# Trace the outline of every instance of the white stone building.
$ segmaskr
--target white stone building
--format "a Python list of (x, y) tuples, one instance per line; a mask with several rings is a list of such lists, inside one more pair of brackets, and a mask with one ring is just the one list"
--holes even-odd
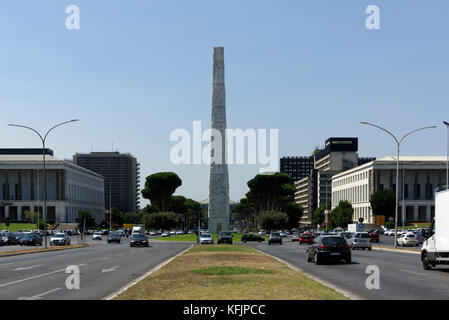
[[(66, 161), (61, 160), (46, 153), (47, 201), (47, 220), (58, 222), (75, 222), (79, 211), (83, 209), (89, 210), (96, 223), (100, 223), (104, 218), (104, 180), (102, 176)], [(0, 218), (8, 218), (12, 221), (25, 221), (24, 211), (28, 210), (42, 214), (43, 198), (43, 160), (42, 155), (34, 154), (0, 154)]]
[[(435, 210), (434, 199), (435, 190), (441, 189), (446, 182), (446, 157), (434, 156), (401, 156), (399, 164), (399, 221), (406, 221), (410, 222), (423, 221), (429, 222), (433, 218)], [(387, 189), (396, 190), (396, 157), (388, 156), (345, 171), (332, 177), (332, 209), (336, 207), (341, 200), (346, 200), (352, 203), (354, 210), (353, 220), (357, 221), (362, 216), (367, 223), (375, 223), (369, 200), (371, 195), (379, 189)]]

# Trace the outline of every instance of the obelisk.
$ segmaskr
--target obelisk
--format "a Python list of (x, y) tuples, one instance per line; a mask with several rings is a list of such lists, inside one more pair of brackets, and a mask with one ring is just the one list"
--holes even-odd
[(230, 231), (230, 217), (229, 194), (228, 168), (226, 161), (226, 144), (225, 140), (226, 122), (226, 101), (224, 77), (224, 47), (214, 47), (213, 62), (212, 110), (211, 119), (211, 156), (209, 186), (208, 227), (210, 233), (218, 233), (221, 231)]

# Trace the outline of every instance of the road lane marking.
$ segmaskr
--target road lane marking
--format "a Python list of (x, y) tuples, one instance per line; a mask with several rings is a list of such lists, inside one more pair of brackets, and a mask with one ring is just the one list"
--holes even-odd
[(18, 298), (17, 300), (37, 300), (42, 299), (42, 297), (49, 294), (57, 291), (61, 289), (62, 288), (56, 288), (54, 289), (53, 289), (43, 293), (30, 297), (25, 297), (23, 296)]
[[(30, 277), (13, 281), (8, 283), (0, 284), (0, 288), (19, 283), (37, 278), (60, 272), (64, 271), (65, 273), (66, 268), (62, 268), (64, 269), (61, 269), (46, 273)], [(80, 267), (86, 265), (86, 263), (82, 264), (76, 266)]]
[(37, 267), (42, 266), (45, 264), (41, 264), (32, 266), (24, 267), (19, 267), (13, 270), (14, 271), (27, 270)]
[(110, 257), (106, 257), (106, 258), (97, 259), (100, 261), (105, 261), (109, 259), (110, 259)]
[(112, 272), (116, 271), (117, 268), (121, 266), (119, 265), (115, 266), (111, 268), (107, 269), (102, 269), (101, 272), (103, 273)]
[(423, 276), (428, 276), (425, 274), (420, 273), (407, 270), (403, 269), (396, 269), (399, 271), (413, 274)]

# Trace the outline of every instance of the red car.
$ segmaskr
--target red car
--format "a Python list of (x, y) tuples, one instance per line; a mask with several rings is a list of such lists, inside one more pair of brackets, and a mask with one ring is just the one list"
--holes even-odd
[(374, 233), (370, 233), (370, 242), (374, 242), (379, 243), (380, 239), (379, 233), (373, 232)]
[(313, 238), (312, 234), (308, 233), (303, 233), (300, 235), (299, 242), (300, 246), (303, 243), (311, 244), (313, 242)]

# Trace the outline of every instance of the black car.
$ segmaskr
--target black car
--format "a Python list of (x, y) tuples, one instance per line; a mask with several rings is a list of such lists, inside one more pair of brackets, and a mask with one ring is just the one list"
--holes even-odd
[(227, 231), (220, 231), (217, 240), (217, 244), (223, 243), (227, 243), (232, 244), (233, 242), (233, 237), (231, 232)]
[(254, 241), (261, 242), (266, 240), (262, 237), (255, 234), (252, 234), (246, 233), (242, 235), (241, 241), (245, 243), (245, 242), (250, 241)]
[(278, 244), (282, 245), (282, 238), (280, 232), (274, 231), (273, 230), (270, 234), (268, 241), (268, 245), (271, 245), (273, 243), (280, 243)]
[(130, 243), (130, 247), (139, 246), (149, 247), (149, 244), (146, 236), (145, 235), (137, 234), (133, 234)]
[(323, 261), (328, 260), (339, 261), (344, 259), (347, 264), (351, 264), (351, 250), (345, 238), (340, 236), (327, 235), (329, 236), (320, 236), (314, 239), (311, 245), (307, 250), (306, 257), (308, 263), (314, 260), (315, 264), (321, 264)]
[(20, 244), (21, 246), (26, 245), (42, 245), (42, 240), (39, 234), (33, 233), (25, 233), (21, 239), (20, 240)]
[(24, 235), (24, 233), (20, 232), (14, 232), (13, 235), (16, 241), (16, 244), (20, 244), (20, 241), (21, 239)]
[(120, 244), (121, 237), (119, 233), (117, 232), (111, 232), (108, 236), (107, 241), (108, 243), (115, 242), (119, 243)]

